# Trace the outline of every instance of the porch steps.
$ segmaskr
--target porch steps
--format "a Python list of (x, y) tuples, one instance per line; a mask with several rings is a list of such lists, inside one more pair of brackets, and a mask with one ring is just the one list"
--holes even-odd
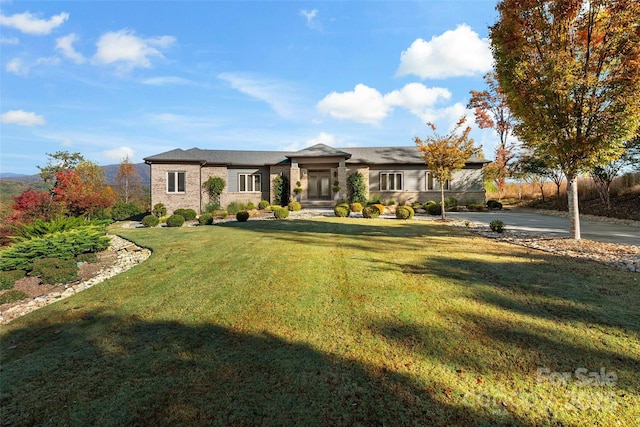
[(336, 203), (335, 201), (327, 200), (301, 200), (300, 202), (303, 208), (332, 208), (334, 207)]

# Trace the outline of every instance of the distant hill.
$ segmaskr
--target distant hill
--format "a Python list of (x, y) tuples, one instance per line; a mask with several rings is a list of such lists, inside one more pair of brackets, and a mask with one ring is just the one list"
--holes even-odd
[[(30, 175), (25, 175), (9, 173), (0, 173), (0, 179), (4, 181), (28, 183), (35, 183), (41, 181), (40, 174)], [(140, 176), (141, 184), (144, 185), (148, 185), (150, 178), (150, 166), (144, 163), (137, 163), (135, 166), (137, 171)], [(117, 172), (119, 168), (119, 164), (103, 166), (102, 167), (105, 171), (105, 176), (109, 184), (114, 184)]]

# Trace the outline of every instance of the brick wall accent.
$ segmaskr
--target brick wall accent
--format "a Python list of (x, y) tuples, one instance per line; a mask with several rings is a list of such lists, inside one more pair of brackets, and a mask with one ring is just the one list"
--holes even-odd
[[(182, 208), (189, 208), (200, 212), (201, 195), (200, 164), (151, 164), (151, 207), (160, 202), (166, 207), (168, 215), (177, 209)], [(167, 193), (167, 173), (172, 171), (185, 172), (185, 193)]]

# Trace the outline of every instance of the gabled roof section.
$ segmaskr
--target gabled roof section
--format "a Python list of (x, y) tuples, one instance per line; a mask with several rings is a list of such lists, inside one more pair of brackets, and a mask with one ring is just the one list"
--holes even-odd
[[(420, 152), (416, 146), (397, 146), (395, 147), (364, 147), (342, 148), (341, 150), (350, 152), (352, 157), (346, 162), (350, 164), (425, 164)], [(490, 161), (482, 158), (473, 157), (466, 163), (471, 164), (477, 164), (490, 163)]]
[(233, 150), (204, 150), (197, 148), (193, 148), (186, 151), (194, 156), (202, 159), (208, 164), (217, 165), (240, 166), (257, 166), (274, 165), (289, 162), (286, 156), (287, 152), (277, 151), (255, 151)]
[(338, 157), (350, 159), (351, 153), (334, 148), (325, 144), (317, 144), (287, 155), (286, 157), (290, 158), (317, 157)]
[(180, 149), (176, 149), (148, 157), (144, 158), (143, 160), (148, 163), (151, 162), (203, 162), (202, 158), (194, 155), (194, 154), (184, 150)]

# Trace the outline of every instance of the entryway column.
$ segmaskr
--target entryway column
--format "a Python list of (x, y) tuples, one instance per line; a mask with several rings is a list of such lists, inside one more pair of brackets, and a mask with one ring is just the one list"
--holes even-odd
[(296, 200), (295, 194), (293, 191), (294, 188), (296, 188), (296, 183), (301, 180), (301, 176), (300, 169), (298, 163), (292, 160), (289, 177), (290, 177), (289, 187), (290, 188), (286, 190), (289, 192), (289, 200)]
[(346, 159), (340, 159), (338, 169), (338, 184), (340, 188), (339, 197), (342, 200), (347, 200), (347, 193), (348, 195), (347, 186), (347, 176), (346, 163)]

